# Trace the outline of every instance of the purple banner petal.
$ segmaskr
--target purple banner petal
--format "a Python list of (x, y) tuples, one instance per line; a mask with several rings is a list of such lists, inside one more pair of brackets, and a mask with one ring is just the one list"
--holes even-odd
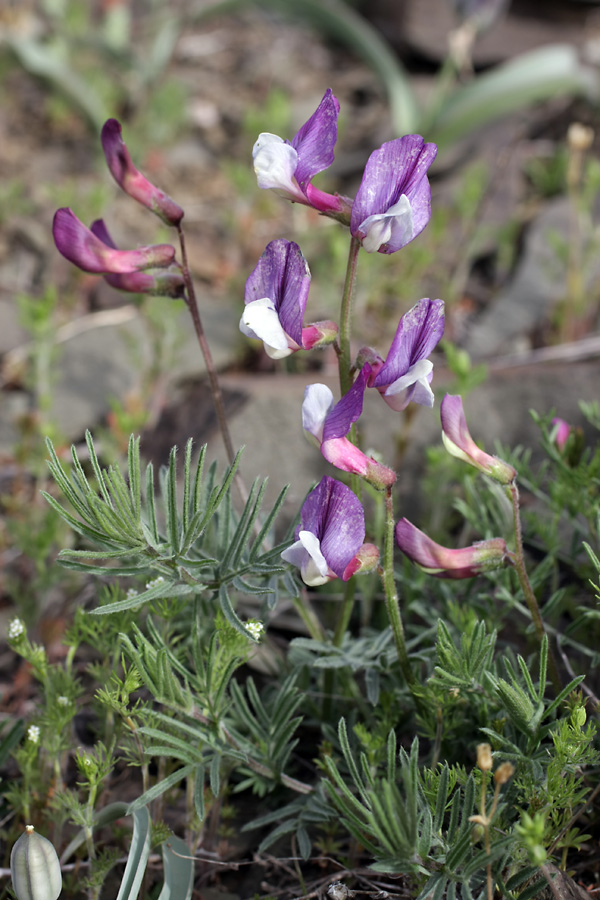
[(308, 496), (302, 508), (301, 519), (301, 529), (310, 531), (319, 538), (321, 550), (330, 568), (338, 577), (342, 577), (349, 564), (363, 544), (365, 533), (364, 512), (361, 503), (350, 488), (329, 476), (325, 476)]
[(348, 434), (353, 423), (357, 421), (362, 412), (364, 393), (371, 370), (370, 364), (365, 364), (350, 389), (332, 409), (328, 415), (324, 425), (323, 434), (323, 442), (344, 437)]
[[(406, 195), (410, 203), (413, 219), (412, 239), (425, 227), (430, 217), (430, 191), (426, 174), (438, 150), (434, 144), (426, 143), (420, 135), (408, 135), (393, 141), (384, 143), (382, 147), (372, 153), (366, 165), (361, 184), (353, 204), (351, 216), (351, 233), (355, 236), (361, 236), (360, 226), (369, 216), (384, 214), (398, 202), (402, 195)], [(383, 252), (393, 252), (408, 243), (406, 239), (399, 243), (392, 238), (390, 244), (383, 247)]]
[(334, 149), (337, 138), (337, 120), (339, 112), (339, 103), (330, 88), (328, 89), (315, 112), (296, 134), (291, 143), (298, 153), (298, 164), (295, 174), (296, 180), (304, 192), (308, 183), (314, 175), (329, 167), (334, 159)]
[(245, 304), (267, 297), (273, 301), (283, 328), (286, 333), (298, 346), (302, 346), (302, 324), (310, 287), (310, 271), (298, 244), (286, 240), (280, 239), (270, 242), (247, 280), (245, 290)]
[(391, 384), (407, 372), (411, 365), (429, 356), (443, 335), (444, 327), (444, 301), (424, 298), (401, 317), (397, 330), (385, 362), (373, 381), (373, 386), (379, 388)]

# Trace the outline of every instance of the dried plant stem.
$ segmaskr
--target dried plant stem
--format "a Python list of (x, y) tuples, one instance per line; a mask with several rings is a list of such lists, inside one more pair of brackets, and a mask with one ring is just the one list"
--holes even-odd
[[(177, 228), (180, 243), (182, 260), (182, 273), (185, 285), (185, 300), (192, 319), (198, 342), (204, 359), (220, 431), (230, 465), (233, 465), (236, 456), (227, 420), (222, 393), (217, 372), (201, 318), (193, 282), (189, 269), (184, 232), (180, 225)], [(248, 493), (238, 473), (236, 473), (235, 480), (243, 500), (247, 501)]]

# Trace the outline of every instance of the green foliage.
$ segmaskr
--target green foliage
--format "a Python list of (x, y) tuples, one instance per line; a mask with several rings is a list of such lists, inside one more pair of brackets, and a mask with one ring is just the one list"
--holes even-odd
[(172, 135), (172, 126), (180, 123), (183, 110), (181, 87), (169, 78), (167, 71), (175, 44), (183, 26), (182, 17), (171, 10), (163, 15), (156, 5), (152, 15), (146, 18), (143, 29), (134, 36), (131, 8), (126, 4), (111, 4), (101, 11), (75, 0), (45, 4), (45, 16), (39, 21), (43, 28), (31, 34), (17, 28), (4, 28), (1, 52), (9, 54), (24, 70), (48, 84), (51, 89), (46, 99), (45, 112), (56, 122), (68, 121), (74, 109), (96, 134), (111, 113), (119, 109), (145, 109), (140, 121), (145, 141), (150, 134), (155, 142)]
[(229, 622), (249, 637), (253, 637), (235, 612), (230, 592), (231, 588), (249, 594), (276, 594), (275, 578), (284, 571), (279, 561), (282, 546), (268, 547), (267, 541), (286, 492), (281, 492), (271, 512), (260, 523), (259, 518), (266, 482), (253, 484), (241, 515), (234, 511), (230, 494), (240, 454), (221, 482), (217, 483), (215, 464), (203, 478), (206, 447), (202, 448), (196, 467), (192, 468), (192, 442), (188, 442), (185, 453), (182, 497), (178, 499), (177, 476), (177, 449), (173, 448), (168, 466), (159, 472), (160, 495), (156, 499), (153, 466), (149, 464), (142, 479), (138, 439), (130, 438), (127, 479), (115, 465), (102, 470), (89, 432), (86, 437), (92, 474), (88, 477), (74, 449), (70, 477), (63, 467), (51, 443), (49, 467), (58, 487), (74, 512), (69, 512), (49, 493), (44, 494), (50, 505), (81, 535), (103, 549), (95, 551), (72, 549), (62, 551), (58, 560), (68, 568), (103, 575), (105, 567), (83, 561), (119, 560), (120, 564), (109, 569), (112, 575), (133, 577), (155, 575), (142, 592), (131, 592), (126, 598), (97, 608), (95, 612), (100, 615), (131, 609), (165, 598), (172, 599), (207, 594), (217, 600), (222, 613)]

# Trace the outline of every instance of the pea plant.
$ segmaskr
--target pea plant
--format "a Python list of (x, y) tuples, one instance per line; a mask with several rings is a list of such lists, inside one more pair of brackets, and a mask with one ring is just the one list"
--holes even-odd
[[(444, 332), (444, 302), (423, 297), (401, 316), (385, 357), (374, 347), (362, 346), (353, 302), (362, 254), (398, 254), (426, 228), (432, 211), (428, 175), (437, 147), (414, 133), (383, 144), (370, 155), (355, 198), (325, 192), (312, 181), (333, 162), (340, 104), (330, 89), (292, 140), (260, 133), (252, 153), (259, 187), (332, 219), (350, 235), (346, 273), (337, 321), (304, 322), (312, 284), (309, 265), (296, 242), (271, 240), (246, 282), (240, 330), (275, 360), (329, 346), (334, 348), (339, 370), (339, 397), (325, 383), (308, 384), (299, 416), (308, 438), (332, 468), (308, 493), (292, 526), (280, 525), (286, 489), (265, 509), (265, 481), (243, 482), (243, 454), (233, 447), (216, 370), (190, 275), (181, 206), (146, 179), (132, 162), (117, 120), (107, 120), (101, 133), (108, 169), (122, 189), (174, 230), (176, 242), (119, 250), (102, 219), (87, 227), (67, 208), (57, 210), (52, 231), (58, 251), (80, 269), (101, 275), (117, 290), (166, 296), (187, 305), (204, 359), (229, 465), (222, 473), (191, 440), (157, 471), (142, 462), (139, 437), (131, 436), (126, 464), (105, 466), (92, 436), (68, 459), (48, 440), (51, 487), (45, 499), (76, 535), (58, 562), (95, 585), (92, 608), (75, 610), (58, 663), (30, 639), (22, 619), (11, 620), (8, 637), (12, 649), (28, 662), (39, 689), (35, 713), (2, 732), (2, 753), (15, 759), (20, 774), (4, 787), (4, 832), (14, 840), (12, 878), (17, 900), (57, 899), (63, 878), (65, 896), (108, 897), (113, 869), (120, 879), (119, 899), (151, 896), (162, 877), (161, 899), (191, 897), (198, 871), (225, 866), (225, 850), (245, 831), (259, 860), (287, 857), (288, 895), (351, 897), (351, 889), (438, 900), (444, 897), (529, 899), (551, 884), (558, 871), (590, 858), (599, 759), (593, 674), (597, 660), (600, 449), (552, 413), (538, 418), (546, 462), (535, 469), (523, 448), (489, 454), (471, 437), (461, 395), (447, 394), (440, 403), (442, 447), (432, 448), (423, 485), (436, 484), (436, 538), (395, 511), (397, 474), (382, 454), (361, 447), (360, 421), (364, 403), (386, 403), (392, 418), (410, 414), (411, 403), (434, 408), (432, 355)], [(91, 733), (83, 741), (75, 725), (84, 701), (94, 709)], [(283, 604), (293, 613), (292, 638), (273, 619)], [(439, 504), (439, 480), (446, 478), (454, 506)], [(584, 408), (591, 430), (600, 428), (598, 406)], [(535, 498), (537, 506), (521, 511), (519, 487)], [(119, 796), (124, 777), (137, 787), (132, 797)]]

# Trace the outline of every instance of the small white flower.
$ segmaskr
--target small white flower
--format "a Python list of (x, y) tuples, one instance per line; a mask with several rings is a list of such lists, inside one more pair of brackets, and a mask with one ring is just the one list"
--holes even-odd
[(246, 623), (246, 628), (253, 638), (258, 641), (264, 634), (265, 630), (264, 624), (260, 621), (254, 620)]
[(158, 586), (165, 582), (165, 578), (162, 576), (158, 576), (151, 580), (146, 583), (146, 590), (149, 590)]
[(23, 622), (19, 618), (15, 618), (9, 623), (8, 630), (8, 639), (13, 640), (25, 633), (25, 627)]
[(126, 599), (130, 600), (134, 598), (138, 595), (138, 590), (132, 587), (127, 590), (126, 595)]
[(40, 737), (40, 728), (36, 725), (29, 725), (27, 732), (27, 739), (35, 744), (39, 743)]
[(65, 707), (70, 705), (70, 701), (69, 698), (63, 695), (60, 695), (57, 699), (57, 703), (61, 706)]

